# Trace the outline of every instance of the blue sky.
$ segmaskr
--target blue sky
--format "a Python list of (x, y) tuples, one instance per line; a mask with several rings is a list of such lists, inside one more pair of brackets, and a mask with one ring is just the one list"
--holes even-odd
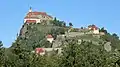
[(3, 41), (5, 47), (10, 47), (13, 41), (14, 43), (15, 37), (16, 39), (17, 31), (18, 33), (23, 23), (23, 19), (27, 12), (28, 12), (30, 5), (34, 11), (44, 11), (51, 15), (55, 17), (55, 16), (61, 20), (63, 20), (67, 22), (72, 22), (75, 28), (76, 27), (86, 26), (90, 24), (95, 24), (100, 27), (104, 27), (111, 33), (118, 33), (116, 34), (120, 35), (120, 30), (119, 32), (120, 26), (120, 0), (1, 0), (0, 5), (0, 40)]

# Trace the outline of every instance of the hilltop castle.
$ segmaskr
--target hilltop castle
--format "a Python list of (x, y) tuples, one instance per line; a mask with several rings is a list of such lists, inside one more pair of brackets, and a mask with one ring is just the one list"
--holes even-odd
[(32, 11), (32, 8), (30, 7), (29, 11), (25, 17), (24, 19), (24, 23), (40, 23), (44, 21), (48, 21), (53, 19), (53, 17), (49, 15), (45, 12), (42, 12)]

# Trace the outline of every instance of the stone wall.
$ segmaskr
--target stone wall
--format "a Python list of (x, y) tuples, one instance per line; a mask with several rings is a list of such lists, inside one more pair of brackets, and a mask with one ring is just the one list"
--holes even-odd
[(68, 37), (73, 37), (80, 36), (86, 34), (83, 32), (68, 32), (70, 33), (65, 33), (65, 36)]

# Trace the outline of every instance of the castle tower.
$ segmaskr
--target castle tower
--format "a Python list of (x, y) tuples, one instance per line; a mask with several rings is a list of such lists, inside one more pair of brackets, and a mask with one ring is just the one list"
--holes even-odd
[(29, 12), (32, 12), (32, 7), (30, 7)]

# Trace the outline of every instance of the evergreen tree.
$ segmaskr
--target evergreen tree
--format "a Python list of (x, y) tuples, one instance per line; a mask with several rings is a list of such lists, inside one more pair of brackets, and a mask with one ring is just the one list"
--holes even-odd
[(114, 33), (114, 34), (111, 35), (117, 39), (119, 39), (119, 36), (118, 35)]
[(74, 25), (70, 22), (69, 25), (71, 27)]
[(100, 30), (100, 32), (104, 32), (106, 35), (108, 33), (107, 30), (106, 31), (104, 27), (103, 26)]
[(4, 65), (5, 57), (4, 58), (5, 54), (5, 47), (4, 49), (3, 44), (1, 40), (0, 43), (0, 67), (2, 67)]
[(91, 43), (91, 42), (82, 41), (81, 45), (80, 43), (79, 45), (76, 40), (71, 40), (71, 42), (63, 49), (63, 51), (64, 49), (61, 63), (61, 67), (112, 67), (116, 66), (116, 61), (117, 63), (119, 56), (120, 58), (120, 55), (115, 55), (113, 54), (117, 52), (113, 52), (109, 53), (111, 52), (106, 52), (104, 49), (103, 45), (98, 45), (100, 46)]

